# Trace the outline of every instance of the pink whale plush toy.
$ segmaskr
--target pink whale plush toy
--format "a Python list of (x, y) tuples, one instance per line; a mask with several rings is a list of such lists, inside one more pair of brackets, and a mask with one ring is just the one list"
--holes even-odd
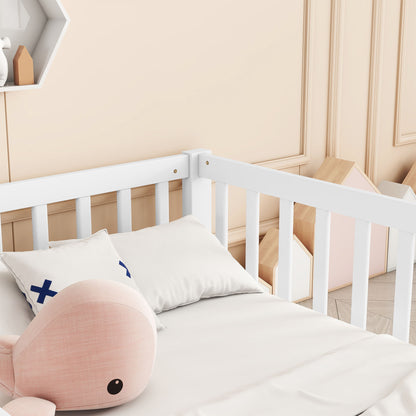
[(50, 300), (28, 326), (22, 336), (0, 337), (0, 386), (15, 398), (0, 410), (0, 415), (23, 416), (53, 416), (56, 410), (83, 410), (105, 408), (120, 405), (139, 396), (145, 388), (152, 373), (156, 352), (156, 330), (154, 314), (140, 293), (120, 283), (103, 280), (89, 280), (74, 284), (63, 290)]

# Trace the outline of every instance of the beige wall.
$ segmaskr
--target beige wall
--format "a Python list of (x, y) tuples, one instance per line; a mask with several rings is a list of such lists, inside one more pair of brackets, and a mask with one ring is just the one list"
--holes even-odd
[[(71, 19), (69, 28), (42, 89), (38, 90), (0, 94), (0, 181), (15, 180), (166, 155), (197, 147), (205, 147), (220, 155), (312, 176), (327, 154), (355, 160), (377, 183), (382, 179), (401, 180), (416, 157), (416, 88), (413, 75), (416, 69), (415, 38), (416, 0), (405, 0), (404, 14), (400, 13), (401, 0), (259, 0), (164, 1), (122, 0), (117, 2), (106, 0), (63, 0)], [(23, 211), (2, 217), (7, 248), (27, 249), (31, 247), (30, 212)], [(230, 241), (236, 254), (241, 260), (244, 237), (244, 192), (231, 189)], [(54, 239), (75, 236), (73, 203), (69, 202), (50, 207), (50, 238)], [(134, 192), (134, 228), (140, 228), (154, 223), (154, 195), (152, 186)], [(115, 195), (105, 195), (93, 199), (93, 230), (106, 226), (115, 231)], [(264, 197), (261, 207), (262, 230), (276, 223), (278, 202)], [(180, 216), (180, 183), (172, 185), (171, 217)], [(402, 81), (397, 84), (397, 67)]]

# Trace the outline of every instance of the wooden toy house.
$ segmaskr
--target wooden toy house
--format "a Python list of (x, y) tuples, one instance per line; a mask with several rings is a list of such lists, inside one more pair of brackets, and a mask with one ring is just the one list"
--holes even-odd
[(411, 168), (408, 173), (403, 182), (403, 185), (407, 185), (411, 187), (414, 192), (416, 193), (416, 162), (414, 162)]
[[(384, 181), (379, 184), (379, 188), (380, 192), (386, 195), (406, 200), (416, 202), (416, 195), (411, 186), (387, 181)], [(397, 261), (398, 233), (397, 229), (391, 228), (389, 230), (388, 250), (387, 271), (391, 271), (396, 269)], [(415, 262), (416, 260), (416, 248), (415, 250)]]
[[(329, 277), (329, 291), (348, 285), (352, 283), (353, 269), (355, 220), (332, 212), (331, 219), (330, 246)], [(381, 193), (355, 162), (330, 157), (326, 159), (316, 173), (314, 178), (372, 192)], [(369, 273), (371, 277), (385, 273), (386, 269), (388, 232), (387, 228), (373, 223), (371, 230), (370, 266)], [(315, 209), (296, 203), (294, 211), (294, 233), (312, 254), (314, 253), (314, 241)]]
[(25, 46), (20, 45), (13, 60), (14, 74), (14, 81), (15, 85), (30, 85), (34, 84), (34, 67), (33, 60), (29, 52)]
[[(259, 251), (259, 270), (260, 284), (271, 294), (277, 294), (278, 275), (279, 239), (279, 230), (276, 228), (270, 228), (260, 244)], [(312, 256), (306, 248), (296, 236), (293, 237), (293, 263), (292, 292), (294, 301), (301, 301), (310, 298), (312, 293), (312, 278), (313, 260)]]

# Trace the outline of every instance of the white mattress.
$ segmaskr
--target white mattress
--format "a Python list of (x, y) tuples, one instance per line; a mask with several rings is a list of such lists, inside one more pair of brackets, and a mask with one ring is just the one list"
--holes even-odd
[[(178, 414), (246, 388), (260, 383), (271, 377), (287, 374), (301, 369), (302, 378), (313, 384), (315, 377), (319, 377), (319, 361), (334, 352), (343, 351), (354, 345), (365, 344), (364, 340), (370, 340), (370, 359), (375, 345), (380, 346), (380, 354), (368, 368), (363, 381), (370, 388), (357, 391), (370, 404), (385, 396), (393, 389), (400, 379), (416, 368), (416, 347), (399, 342), (388, 336), (379, 337), (353, 327), (340, 321), (326, 317), (297, 305), (288, 303), (266, 294), (250, 294), (211, 299), (163, 313), (159, 316), (167, 328), (159, 333), (158, 350), (155, 368), (150, 384), (142, 395), (134, 401), (116, 408), (97, 411), (88, 411), (90, 415), (110, 415), (131, 416), (135, 415), (162, 416)], [(15, 321), (10, 313), (6, 322), (4, 318), (7, 311), (0, 304), (1, 333), (10, 332), (21, 333), (28, 317)], [(357, 390), (351, 380), (346, 389)], [(6, 403), (9, 399), (2, 394), (0, 404)], [(83, 412), (63, 412), (62, 415), (82, 414)], [(305, 377), (306, 368), (311, 368), (310, 377)], [(10, 331), (15, 323), (16, 331)]]

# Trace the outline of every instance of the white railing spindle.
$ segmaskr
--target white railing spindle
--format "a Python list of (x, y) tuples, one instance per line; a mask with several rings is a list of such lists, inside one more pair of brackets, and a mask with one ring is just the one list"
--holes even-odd
[(128, 232), (132, 230), (132, 219), (131, 196), (131, 189), (125, 189), (117, 191), (117, 216), (118, 232)]
[(277, 293), (279, 297), (291, 301), (292, 299), (292, 278), (293, 248), (293, 217), (294, 205), (292, 201), (280, 199), (279, 224), (279, 255), (278, 272)]
[(245, 263), (247, 272), (255, 279), (258, 280), (259, 251), (259, 205), (260, 207), (259, 193), (247, 189), (246, 196), (246, 263)]
[(1, 218), (1, 214), (0, 217), (0, 253), (3, 252), (3, 248), (2, 233)]
[(397, 253), (396, 285), (395, 290), (393, 328), (393, 335), (405, 342), (408, 342), (409, 338), (409, 333), (411, 312), (412, 298), (414, 249), (415, 245), (414, 234), (402, 231), (399, 231), (399, 239)]
[(77, 238), (85, 238), (91, 235), (92, 231), (91, 220), (91, 196), (76, 198), (76, 212), (77, 234)]
[(32, 222), (33, 242), (33, 246), (34, 250), (47, 249), (49, 245), (48, 219), (47, 205), (40, 205), (32, 207)]
[(356, 219), (355, 225), (354, 250), (353, 277), (352, 295), (351, 318), (351, 324), (352, 324), (366, 330), (367, 316), (368, 290), (369, 269), (370, 259), (371, 227), (371, 222)]
[(165, 224), (169, 223), (169, 182), (163, 182), (155, 184), (155, 211), (156, 225)]
[(316, 210), (314, 246), (314, 275), (313, 286), (313, 309), (327, 315), (328, 293), (329, 261), (330, 243), (330, 233), (331, 213), (328, 211), (317, 209)]
[(217, 182), (215, 186), (216, 208), (216, 235), (218, 239), (222, 244), (226, 248), (228, 248), (228, 185), (220, 182)]

